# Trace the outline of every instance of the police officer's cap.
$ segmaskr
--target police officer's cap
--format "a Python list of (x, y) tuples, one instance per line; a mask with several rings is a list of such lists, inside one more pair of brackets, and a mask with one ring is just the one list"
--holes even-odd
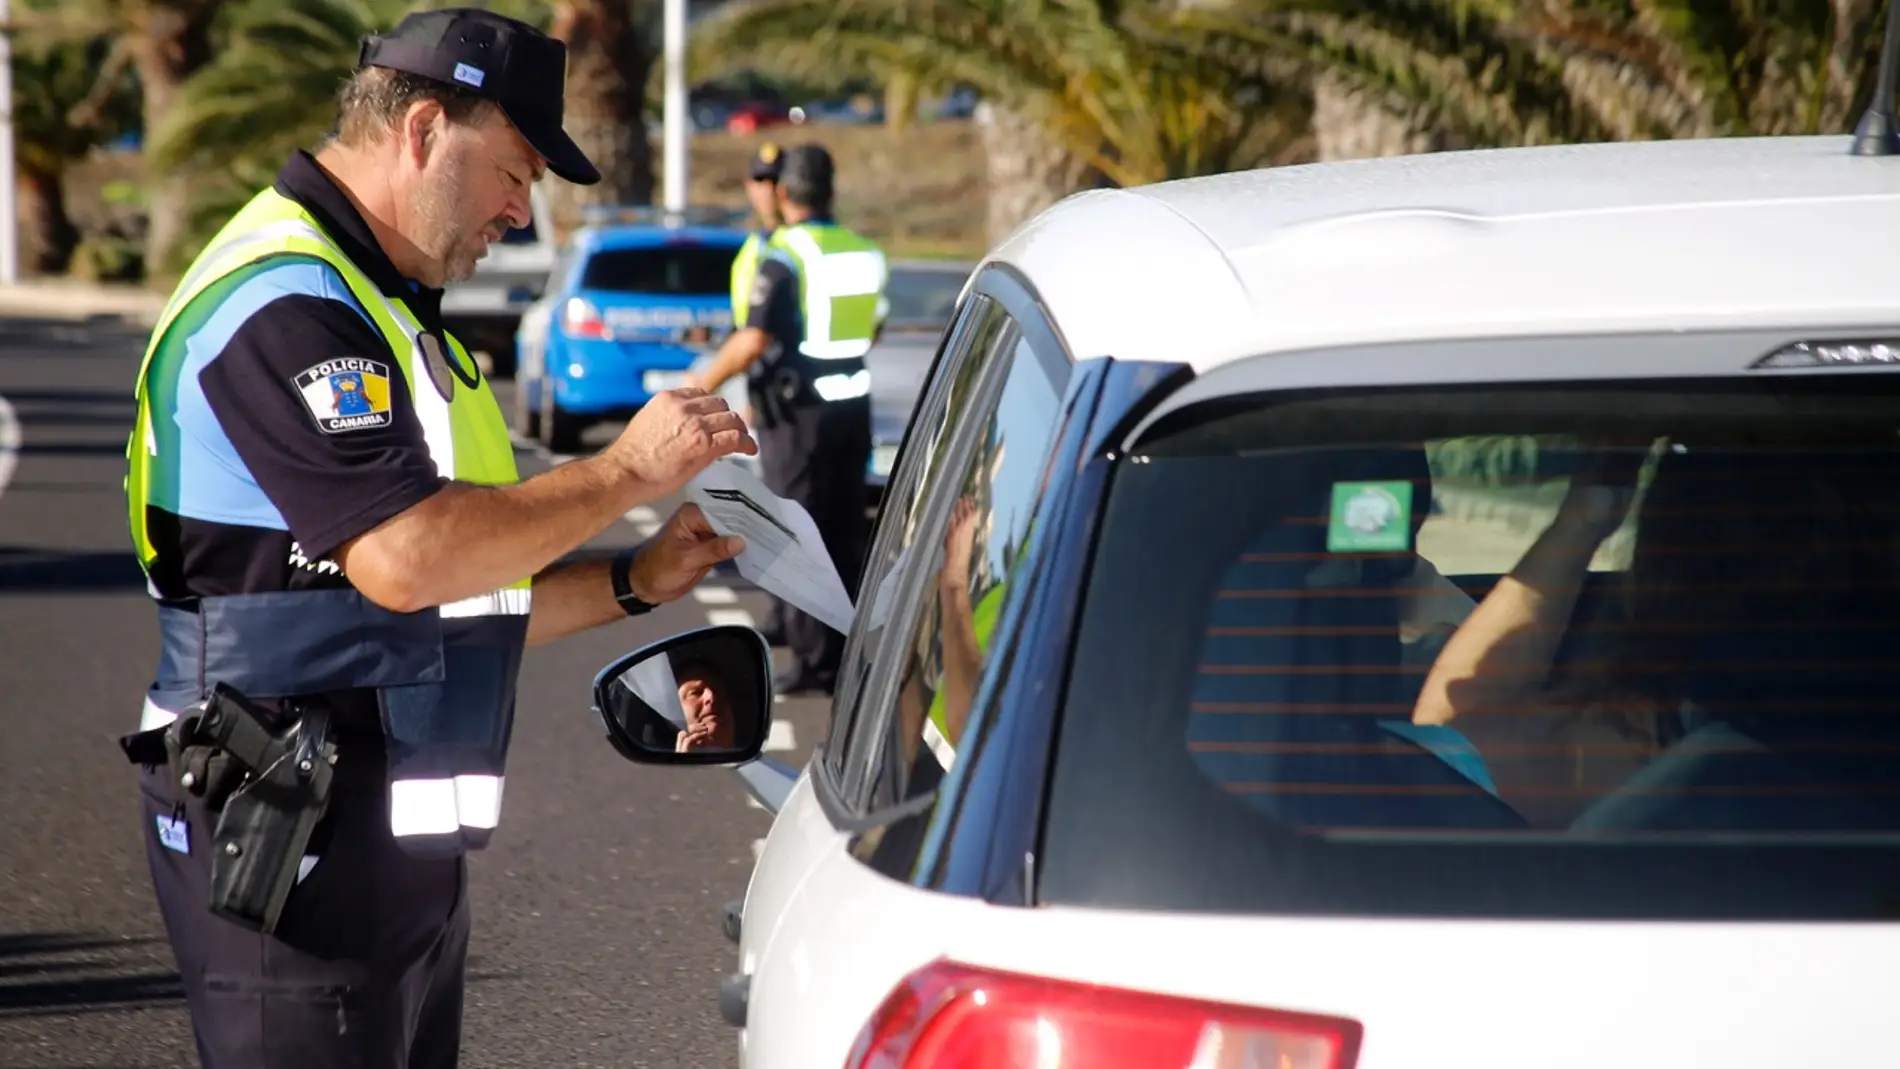
[(406, 17), (390, 32), (365, 38), (359, 50), (358, 67), (379, 66), (435, 80), (494, 101), (533, 149), (547, 160), (551, 172), (580, 186), (599, 183), (600, 172), (563, 129), (566, 46), (527, 24), (478, 8), (454, 8), (417, 12)]
[(834, 166), (832, 157), (821, 144), (802, 144), (786, 150), (781, 159), (779, 181), (782, 185), (801, 188), (827, 198), (833, 190)]
[(751, 180), (776, 182), (779, 178), (782, 160), (782, 150), (778, 144), (768, 141), (760, 145), (751, 160), (749, 173)]

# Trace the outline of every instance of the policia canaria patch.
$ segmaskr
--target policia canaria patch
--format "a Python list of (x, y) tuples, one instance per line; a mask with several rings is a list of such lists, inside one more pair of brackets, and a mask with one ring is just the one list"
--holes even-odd
[(311, 414), (324, 432), (332, 434), (389, 426), (392, 422), (388, 367), (383, 362), (360, 358), (338, 358), (318, 364), (296, 375), (293, 380)]

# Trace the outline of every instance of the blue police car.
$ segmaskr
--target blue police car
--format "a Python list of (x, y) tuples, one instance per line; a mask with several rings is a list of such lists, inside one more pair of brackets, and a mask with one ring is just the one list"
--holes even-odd
[(746, 237), (741, 214), (716, 208), (673, 213), (650, 208), (609, 208), (590, 211), (555, 262), (543, 297), (523, 316), (517, 335), (516, 427), (558, 454), (577, 451), (581, 434), (591, 423), (626, 420), (656, 393), (678, 386), (701, 353), (717, 345), (731, 329), (730, 273), (733, 260)]

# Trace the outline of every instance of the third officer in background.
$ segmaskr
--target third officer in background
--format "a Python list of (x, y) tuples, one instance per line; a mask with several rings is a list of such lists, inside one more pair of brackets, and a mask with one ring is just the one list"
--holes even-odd
[[(781, 154), (776, 195), (780, 224), (757, 268), (743, 329), (735, 330), (695, 386), (714, 392), (731, 375), (746, 375), (765, 482), (776, 493), (799, 502), (810, 513), (851, 596), (855, 599), (865, 537), (867, 501), (866, 473), (871, 451), (870, 379), (865, 360), (883, 315), (887, 265), (877, 245), (833, 219), (834, 164), (822, 145), (800, 145)], [(794, 657), (793, 669), (777, 680), (778, 693), (833, 692), (845, 637), (813, 617), (786, 606), (783, 611), (786, 636)]]

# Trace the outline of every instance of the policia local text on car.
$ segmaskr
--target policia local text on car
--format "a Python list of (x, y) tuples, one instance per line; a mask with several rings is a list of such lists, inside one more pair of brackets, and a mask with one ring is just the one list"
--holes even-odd
[(202, 1062), (209, 1067), (450, 1066), (458, 1056), (468, 925), (465, 852), (485, 846), (498, 821), (522, 648), (633, 615), (680, 596), (743, 545), (717, 536), (690, 505), (644, 546), (607, 561), (561, 561), (635, 505), (664, 498), (721, 455), (757, 452), (739, 416), (717, 398), (689, 389), (659, 395), (599, 454), (521, 481), (496, 398), (467, 351), (441, 329), (441, 286), (468, 277), (491, 241), (529, 220), (529, 190), (547, 169), (573, 183), (596, 183), (599, 173), (562, 130), (564, 46), (521, 23), (468, 9), (419, 13), (365, 44), (341, 102), (337, 136), (314, 155), (301, 153), (219, 233), (185, 275), (153, 332), (139, 379), (127, 485), (131, 531), (158, 607), (162, 652), (140, 731), (122, 742), (142, 771), (143, 827), (154, 886), (185, 989)]
[[(746, 374), (764, 481), (774, 492), (801, 503), (810, 514), (850, 595), (855, 599), (866, 527), (867, 473), (871, 449), (870, 380), (865, 360), (883, 317), (887, 262), (875, 244), (831, 218), (835, 167), (824, 147), (809, 143), (788, 149), (779, 158), (776, 198), (779, 221), (758, 264), (743, 328), (733, 331), (695, 385), (714, 391), (732, 375)], [(780, 606), (795, 665), (776, 685), (778, 693), (832, 692), (845, 637), (802, 611)]]

